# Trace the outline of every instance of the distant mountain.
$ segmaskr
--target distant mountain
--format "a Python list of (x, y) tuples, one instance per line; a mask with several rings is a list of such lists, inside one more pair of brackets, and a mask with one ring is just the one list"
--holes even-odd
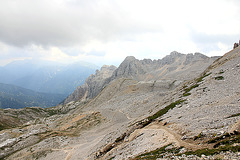
[(58, 104), (63, 100), (65, 96), (60, 94), (56, 94), (42, 93), (37, 92), (12, 85), (11, 85), (0, 83), (0, 108), (12, 108), (16, 109), (20, 108), (37, 106), (38, 107), (49, 107), (54, 106)]
[(66, 96), (72, 93), (76, 88), (78, 86), (84, 83), (85, 79), (93, 73), (99, 68), (92, 64), (84, 62), (80, 62), (69, 65), (66, 65), (55, 62), (48, 61), (26, 60), (20, 61), (15, 61), (5, 66), (0, 68), (0, 75), (2, 75), (0, 78), (0, 83), (11, 84), (25, 88), (40, 92), (53, 93), (62, 94)]

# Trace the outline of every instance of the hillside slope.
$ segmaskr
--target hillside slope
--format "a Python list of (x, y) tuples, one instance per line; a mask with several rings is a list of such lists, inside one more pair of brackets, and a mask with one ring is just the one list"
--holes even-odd
[[(240, 48), (238, 47), (217, 60), (204, 71), (201, 75), (177, 88), (171, 95), (170, 104), (165, 100), (166, 105), (162, 109), (158, 107), (159, 111), (135, 123), (135, 129), (129, 133), (129, 129), (123, 134), (124, 138), (121, 143), (111, 142), (115, 147), (111, 148), (110, 151), (98, 152), (97, 155), (100, 155), (100, 159), (124, 159), (132, 157), (136, 159), (161, 158), (178, 158), (184, 158), (183, 153), (187, 154), (189, 159), (193, 158), (200, 159), (203, 154), (206, 159), (238, 159), (239, 155), (232, 152), (239, 152), (240, 148), (238, 144), (240, 139), (239, 132), (240, 134), (240, 83), (239, 79), (240, 75)], [(166, 146), (171, 149), (165, 150)], [(222, 151), (231, 151), (226, 153)]]
[[(0, 132), (0, 137), (1, 141), (0, 146), (1, 152), (0, 157), (7, 159), (47, 159), (71, 160), (80, 159), (140, 159), (173, 158), (206, 159), (235, 159), (239, 158), (238, 152), (240, 151), (239, 142), (240, 117), (239, 102), (240, 97), (239, 78), (240, 46), (212, 63), (207, 57), (200, 55), (201, 59), (195, 60), (188, 67), (185, 55), (169, 55), (168, 61), (171, 65), (160, 62), (164, 66), (176, 66), (169, 69), (169, 73), (164, 69), (149, 69), (154, 66), (155, 61), (147, 60), (140, 61), (132, 57), (128, 57), (118, 68), (114, 70), (112, 75), (105, 80), (110, 82), (104, 86), (95, 97), (86, 101), (82, 101), (81, 96), (78, 101), (73, 101), (58, 107), (68, 109), (67, 112), (31, 121), (24, 125), (13, 129), (5, 129)], [(186, 65), (180, 66), (185, 63)]]

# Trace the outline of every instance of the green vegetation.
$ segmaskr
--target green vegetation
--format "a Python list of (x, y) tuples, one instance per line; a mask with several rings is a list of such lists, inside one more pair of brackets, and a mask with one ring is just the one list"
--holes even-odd
[[(210, 155), (218, 154), (218, 153), (227, 151), (238, 152), (240, 151), (240, 146), (233, 146), (233, 144), (238, 143), (240, 143), (240, 134), (237, 132), (236, 132), (232, 134), (226, 133), (223, 135), (222, 136), (211, 139), (208, 141), (206, 142), (210, 144), (212, 143), (216, 143), (213, 147), (215, 148), (211, 149), (207, 148), (197, 150), (195, 151), (188, 151), (183, 154), (187, 155), (196, 155), (200, 157), (204, 154), (205, 155), (209, 156)], [(201, 135), (200, 133), (199, 135)]]
[(227, 151), (238, 152), (240, 151), (240, 146), (231, 146), (227, 145), (227, 146), (220, 147), (215, 149), (209, 149), (207, 148), (201, 149), (194, 151), (190, 151), (183, 153), (186, 155), (196, 155), (200, 157), (202, 156), (200, 155), (204, 155), (203, 154), (207, 156), (217, 154), (223, 151)]
[(224, 80), (224, 77), (222, 76), (219, 76), (215, 77), (215, 80)]
[(183, 102), (187, 100), (185, 100), (180, 99), (172, 103), (164, 108), (160, 110), (156, 113), (154, 115), (150, 116), (143, 120), (139, 122), (142, 126), (142, 127), (146, 126), (156, 119), (167, 113), (170, 109), (172, 109)]
[(5, 126), (0, 124), (0, 131), (8, 128), (8, 127)]
[(236, 113), (238, 114), (234, 114), (226, 118), (230, 118), (240, 116), (240, 113)]
[(199, 86), (199, 84), (195, 84), (193, 85), (188, 88), (186, 88), (184, 89), (185, 93), (187, 93), (191, 91), (193, 89)]
[[(226, 133), (225, 134), (219, 137), (213, 138), (206, 142), (210, 144), (213, 143), (217, 143), (212, 147), (214, 147), (213, 149), (209, 149), (207, 148), (201, 149), (194, 151), (190, 151), (183, 153), (186, 155), (194, 155), (201, 156), (203, 154), (208, 156), (209, 155), (213, 155), (219, 153), (223, 151), (227, 151), (238, 152), (240, 151), (240, 146), (231, 146), (235, 143), (240, 143), (240, 137), (239, 133), (232, 134)], [(199, 137), (201, 137), (201, 133), (200, 136), (196, 136)]]
[(150, 121), (152, 121), (159, 117), (160, 117), (165, 114), (171, 109), (172, 109), (178, 105), (185, 101), (186, 100), (180, 100), (182, 99), (179, 100), (174, 102), (164, 108), (160, 110), (156, 113), (153, 115), (148, 117), (147, 119)]
[(204, 75), (196, 79), (197, 84), (198, 83), (202, 81), (203, 81), (203, 79), (211, 74), (212, 73), (207, 73), (209, 74), (204, 74)]
[(17, 127), (17, 124), (13, 123), (9, 123), (8, 122), (0, 124), (0, 131), (3, 130), (12, 128)]
[(229, 133), (225, 133), (225, 134), (219, 137), (216, 137), (207, 141), (207, 143), (211, 144), (209, 143), (215, 143), (225, 138), (225, 137), (229, 137), (231, 135)]
[(191, 93), (187, 93), (189, 92), (183, 94), (184, 97), (191, 95)]
[(155, 159), (154, 160), (158, 158), (163, 158), (163, 154), (164, 155), (167, 153), (172, 153), (176, 154), (179, 153), (182, 148), (183, 147), (178, 148), (166, 149), (167, 147), (171, 145), (171, 144), (164, 146), (153, 151), (142, 154), (132, 159), (134, 160), (149, 159), (153, 159), (151, 160)]
[[(210, 155), (218, 154), (222, 152), (230, 151), (235, 152), (239, 152), (240, 150), (240, 146), (233, 146), (233, 144), (240, 143), (240, 134), (237, 132), (234, 134), (225, 133), (223, 136), (217, 137), (208, 141), (207, 143), (216, 143), (212, 149), (208, 148), (199, 149), (194, 151), (190, 151), (192, 150), (179, 154), (179, 153), (182, 147), (178, 148), (165, 149), (169, 146), (169, 145), (162, 147), (153, 151), (142, 154), (134, 158), (133, 160), (148, 159), (152, 159), (163, 158), (163, 155), (166, 155), (166, 153), (170, 153), (173, 155), (180, 156), (184, 154), (187, 155), (195, 155), (200, 157), (203, 155), (209, 156)], [(202, 133), (195, 137), (202, 137)]]
[(214, 146), (214, 148), (224, 145), (231, 145), (235, 143), (240, 143), (240, 136), (239, 132), (235, 132), (231, 134), (227, 133), (225, 133), (225, 134), (219, 137), (216, 137), (206, 142), (210, 144), (213, 143), (217, 143)]
[(191, 95), (191, 93), (188, 93), (193, 89), (199, 87), (199, 84), (198, 83), (202, 82), (204, 78), (210, 75), (212, 73), (207, 73), (209, 74), (204, 74), (204, 75), (196, 79), (195, 80), (196, 83), (192, 85), (189, 87), (185, 85), (186, 86), (183, 86), (184, 91), (183, 89), (184, 92), (183, 95), (185, 97)]
[(240, 136), (236, 136), (238, 137), (230, 138), (229, 138), (222, 140), (214, 145), (214, 148), (224, 145), (227, 146), (231, 145), (235, 143), (240, 143)]
[(58, 114), (58, 110), (50, 109), (45, 110), (48, 112), (49, 116), (50, 116)]
[(38, 113), (44, 111), (44, 109), (42, 108), (32, 107), (28, 107), (30, 108), (26, 108), (26, 112), (27, 110), (31, 110)]
[(222, 70), (217, 74), (223, 74), (225, 72)]
[(198, 133), (200, 134), (194, 137), (194, 141), (198, 139), (203, 137), (202, 131), (201, 133)]
[(195, 151), (188, 151), (183, 154), (188, 155), (196, 155), (200, 157), (202, 156), (200, 155), (207, 155), (205, 156), (213, 155), (219, 153), (219, 150), (217, 149), (211, 149), (205, 148), (203, 149), (199, 149)]

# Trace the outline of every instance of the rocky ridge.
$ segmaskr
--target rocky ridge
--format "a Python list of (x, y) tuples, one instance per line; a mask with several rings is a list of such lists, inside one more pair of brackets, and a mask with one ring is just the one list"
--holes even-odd
[[(95, 91), (96, 96), (85, 97), (88, 101), (83, 101), (82, 97), (77, 101), (73, 101), (55, 108), (62, 108), (63, 112), (31, 121), (24, 125), (13, 129), (7, 129), (0, 131), (0, 158), (11, 159), (77, 159), (136, 159), (163, 158), (168, 159), (172, 158), (179, 159), (217, 159), (221, 158), (230, 159), (239, 159), (239, 132), (240, 126), (239, 115), (239, 86), (239, 77), (240, 48), (238, 47), (216, 60), (197, 53), (185, 55), (174, 52), (161, 60), (138, 60), (133, 57), (128, 57), (119, 67), (112, 70), (112, 74), (105, 75), (105, 82), (98, 86), (97, 78), (100, 74), (101, 70), (91, 77), (94, 85), (101, 89)], [(97, 87), (88, 87), (87, 91), (93, 91)]]
[[(200, 53), (190, 54), (182, 54), (175, 51), (162, 59), (157, 60), (153, 60), (149, 59), (139, 60), (132, 56), (126, 57), (124, 61), (122, 62), (118, 68), (111, 66), (103, 66), (100, 71), (97, 70), (95, 75), (91, 75), (85, 82), (85, 84), (77, 88), (64, 102), (65, 104), (71, 101), (91, 99), (95, 97), (105, 87), (112, 81), (119, 78), (128, 78), (133, 79), (139, 81), (151, 81), (166, 80), (171, 81), (176, 80), (176, 75), (178, 76), (177, 80), (180, 81), (190, 80), (192, 77), (196, 76), (202, 72), (204, 68), (210, 65), (213, 61), (217, 59), (217, 57), (208, 57)], [(199, 67), (201, 63), (201, 69)]]

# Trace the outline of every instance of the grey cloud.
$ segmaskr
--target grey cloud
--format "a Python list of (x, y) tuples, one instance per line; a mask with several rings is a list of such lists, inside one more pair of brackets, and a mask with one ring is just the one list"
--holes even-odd
[(21, 47), (31, 44), (46, 46), (65, 46), (82, 45), (92, 40), (107, 41), (124, 38), (148, 31), (153, 31), (153, 28), (135, 23), (123, 12), (121, 10), (113, 1), (109, 4), (101, 5), (101, 1), (94, 0), (92, 1), (67, 1), (61, 0), (57, 1), (37, 0), (34, 1), (30, 0), (16, 1), (18, 0), (13, 0), (8, 2), (4, 1), (0, 1), (0, 41), (4, 42), (11, 45)]
[(104, 56), (105, 56), (106, 53), (101, 51), (92, 51), (86, 54), (88, 55), (99, 56), (99, 57)]
[(194, 32), (192, 32), (191, 35), (192, 40), (197, 43), (202, 44), (211, 44), (220, 42), (225, 44), (229, 44), (228, 45), (237, 40), (240, 36), (240, 35), (227, 35), (223, 34), (217, 35), (212, 35), (204, 33)]

